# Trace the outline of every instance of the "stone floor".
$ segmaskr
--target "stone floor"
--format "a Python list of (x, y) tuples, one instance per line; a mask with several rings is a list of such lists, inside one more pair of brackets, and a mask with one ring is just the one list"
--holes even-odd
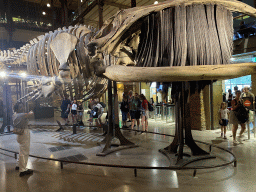
[[(93, 165), (64, 164), (64, 169), (60, 169), (60, 164), (59, 162), (33, 158), (29, 157), (28, 168), (34, 169), (34, 174), (30, 176), (19, 177), (18, 172), (14, 170), (15, 166), (15, 160), (12, 153), (5, 152), (0, 150), (0, 191), (86, 191), (110, 191), (119, 192), (156, 191), (170, 191), (174, 189), (177, 191), (224, 191), (231, 192), (256, 191), (256, 167), (255, 163), (256, 151), (256, 145), (253, 133), (248, 141), (246, 132), (244, 139), (243, 144), (233, 145), (231, 136), (231, 131), (228, 131), (228, 140), (224, 140), (220, 138), (220, 129), (212, 131), (193, 131), (194, 139), (202, 141), (222, 147), (229, 150), (234, 153), (237, 159), (237, 168), (232, 165), (219, 168), (197, 170), (197, 175), (193, 177), (193, 170), (164, 170), (152, 169), (148, 170), (140, 169), (137, 170), (137, 177), (134, 176), (134, 169), (92, 166)], [(67, 160), (72, 161), (105, 164), (114, 164), (127, 166), (166, 167), (175, 164), (176, 158), (170, 161), (162, 154), (158, 150), (169, 145), (173, 139), (172, 137), (147, 133), (140, 134), (134, 131), (122, 130), (125, 137), (140, 147), (118, 151), (103, 157), (95, 155), (102, 152), (104, 145), (98, 145), (104, 139), (101, 129), (86, 126), (77, 129), (77, 134), (72, 134), (72, 127), (66, 127), (64, 131), (60, 132), (56, 132), (57, 127), (56, 118), (51, 119), (36, 120), (30, 121), (31, 137), (31, 145), (30, 154), (36, 156)], [(199, 161), (188, 165), (188, 167), (199, 166), (206, 166), (224, 163), (231, 159), (231, 155), (216, 148), (212, 148), (211, 154), (217, 157), (215, 159)], [(152, 119), (149, 122), (149, 131), (167, 134), (174, 134), (174, 124)], [(16, 141), (16, 135), (5, 135), (0, 137), (0, 148), (8, 149), (14, 151), (18, 151), (18, 144)], [(209, 152), (209, 147), (202, 144), (197, 144), (205, 150)], [(118, 139), (113, 139), (113, 143), (118, 143)], [(189, 153), (189, 149), (185, 146), (184, 150)], [(83, 122), (87, 122), (86, 116)]]

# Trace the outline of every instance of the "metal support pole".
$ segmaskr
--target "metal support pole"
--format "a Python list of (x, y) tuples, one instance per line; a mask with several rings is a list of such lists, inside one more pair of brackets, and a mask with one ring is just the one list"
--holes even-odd
[(185, 82), (182, 82), (182, 89), (180, 93), (179, 94), (178, 108), (179, 112), (178, 119), (178, 132), (179, 136), (178, 140), (179, 142), (179, 146), (177, 162), (182, 159), (183, 159), (183, 155), (184, 139), (184, 134), (183, 127), (184, 129), (185, 111)]
[(17, 159), (17, 153), (15, 153), (15, 159)]
[(249, 122), (246, 122), (246, 125), (248, 129), (248, 141), (250, 138), (250, 129)]
[(214, 119), (213, 104), (213, 81), (211, 81), (210, 88), (210, 114), (211, 118), (210, 116), (211, 122), (211, 130), (214, 130)]
[(134, 169), (134, 174), (136, 178), (137, 176), (137, 169)]
[(108, 119), (109, 123), (108, 132), (110, 135), (113, 135), (113, 105), (112, 90), (112, 81), (110, 80), (108, 80)]
[(73, 124), (73, 134), (76, 134), (77, 133), (76, 128), (76, 124)]
[(195, 177), (196, 176), (197, 170), (195, 169), (193, 173), (193, 177)]
[(61, 160), (60, 164), (62, 170), (63, 168), (63, 162)]

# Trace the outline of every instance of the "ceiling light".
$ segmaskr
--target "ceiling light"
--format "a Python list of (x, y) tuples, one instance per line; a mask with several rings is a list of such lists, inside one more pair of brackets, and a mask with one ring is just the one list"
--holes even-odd
[(158, 4), (160, 2), (156, 1), (155, 0), (154, 4)]
[(2, 71), (0, 73), (0, 77), (2, 78), (6, 76), (6, 72)]
[(42, 14), (45, 15), (46, 15), (46, 12), (43, 11)]
[(26, 77), (28, 75), (24, 72), (23, 72), (21, 73), (20, 74), (21, 77)]
[(51, 7), (50, 3), (47, 3), (47, 7)]

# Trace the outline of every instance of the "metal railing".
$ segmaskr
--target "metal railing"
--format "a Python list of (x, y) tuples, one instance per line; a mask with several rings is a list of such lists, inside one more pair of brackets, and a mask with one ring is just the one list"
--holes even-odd
[(250, 36), (256, 35), (256, 21), (254, 21), (248, 24), (246, 24), (242, 26), (234, 27), (234, 35), (233, 40), (241, 39), (242, 38), (246, 38)]
[[(235, 156), (232, 152), (228, 150), (213, 144), (210, 144), (205, 142), (194, 140), (196, 142), (209, 146), (209, 152), (211, 152), (213, 147), (217, 148), (226, 152), (230, 154), (233, 158), (228, 158), (227, 162), (221, 164), (209, 166), (204, 166), (184, 167), (189, 164), (187, 164), (181, 167), (175, 166), (170, 166), (166, 167), (160, 166), (162, 167), (142, 166), (130, 166), (126, 165), (110, 164), (84, 162), (70, 161), (59, 159), (42, 157), (33, 155), (29, 155), (30, 157), (47, 160), (60, 162), (60, 166), (62, 170), (63, 168), (63, 163), (69, 163), (86, 165), (99, 166), (108, 167), (123, 168), (134, 169), (134, 174), (136, 178), (137, 176), (137, 170), (140, 169), (148, 169), (167, 170), (194, 170), (193, 175), (194, 176), (195, 176), (198, 169), (209, 169), (221, 167), (230, 165), (230, 164), (234, 163), (234, 167), (238, 166), (237, 165), (237, 161)], [(5, 151), (10, 153), (14, 153), (14, 158), (17, 159), (17, 154), (20, 154), (17, 152), (13, 151), (2, 148), (0, 148), (0, 150)], [(146, 133), (161, 135), (165, 136), (174, 137), (174, 135), (158, 133), (156, 132), (148, 132)], [(125, 129), (127, 130), (136, 131), (138, 132), (138, 130)], [(0, 134), (0, 136), (4, 136), (6, 134)], [(9, 154), (4, 154), (2, 153), (1, 154), (9, 156), (7, 155)], [(191, 161), (192, 164), (195, 161)]]

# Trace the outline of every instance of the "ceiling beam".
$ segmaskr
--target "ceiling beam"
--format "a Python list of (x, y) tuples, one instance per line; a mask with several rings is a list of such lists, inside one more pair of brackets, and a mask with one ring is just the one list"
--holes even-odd
[(106, 5), (108, 5), (120, 8), (120, 9), (124, 9), (131, 8), (130, 6), (118, 3), (114, 2), (111, 0), (105, 0), (104, 3)]

